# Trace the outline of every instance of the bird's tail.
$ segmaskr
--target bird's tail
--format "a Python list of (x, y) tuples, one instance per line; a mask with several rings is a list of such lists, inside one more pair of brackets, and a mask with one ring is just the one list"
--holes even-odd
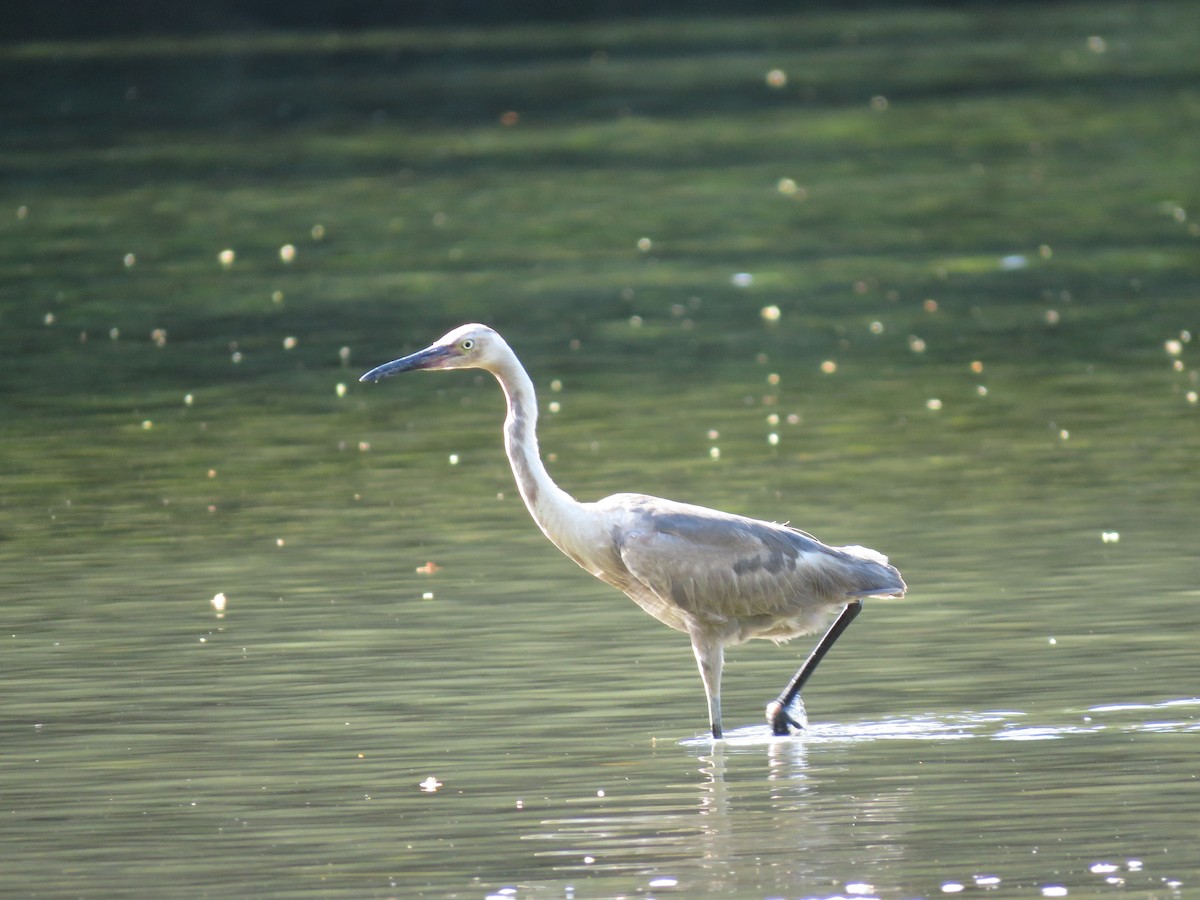
[(869, 548), (853, 545), (839, 548), (845, 553), (861, 561), (858, 573), (861, 586), (846, 595), (853, 597), (887, 597), (898, 598), (904, 596), (907, 587), (899, 571), (891, 565), (885, 555)]

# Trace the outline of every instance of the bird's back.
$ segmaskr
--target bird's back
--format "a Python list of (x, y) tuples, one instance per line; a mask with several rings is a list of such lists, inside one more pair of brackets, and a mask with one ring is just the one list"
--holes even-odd
[(875, 596), (902, 596), (906, 588), (902, 577), (883, 555), (863, 547), (832, 547), (794, 528), (640, 494), (616, 494), (592, 505), (609, 525), (610, 547), (599, 565), (588, 567), (600, 578), (622, 589), (649, 613), (675, 629), (691, 632), (700, 629), (721, 633), (722, 643), (735, 643), (757, 636), (781, 641), (818, 630), (834, 612), (856, 598)]

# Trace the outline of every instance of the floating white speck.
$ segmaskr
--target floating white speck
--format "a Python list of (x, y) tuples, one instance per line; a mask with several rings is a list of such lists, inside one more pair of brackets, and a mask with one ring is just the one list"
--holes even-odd
[(1065, 886), (1059, 885), (1046, 885), (1041, 888), (1041, 894), (1046, 897), (1064, 897), (1068, 895), (1068, 890)]
[(960, 882), (946, 882), (941, 885), (941, 889), (943, 893), (958, 893), (964, 891), (964, 885)]
[(731, 284), (736, 287), (743, 288), (748, 287), (752, 285), (754, 276), (750, 273), (740, 272), (742, 273), (735, 273), (731, 278)]
[(786, 72), (778, 67), (770, 70), (766, 73), (765, 80), (766, 84), (772, 88), (779, 89), (786, 86), (788, 79)]
[(875, 889), (874, 885), (863, 882), (850, 882), (845, 885), (846, 893), (852, 895), (864, 895), (873, 893)]
[(938, 398), (929, 398), (926, 402), (926, 408), (931, 411), (937, 411), (941, 410), (943, 406), (942, 401)]
[(114, 341), (118, 340), (120, 336), (120, 329), (114, 326), (109, 331), (109, 335), (110, 339)]
[(1172, 356), (1178, 356), (1182, 353), (1183, 345), (1181, 341), (1176, 339), (1170, 339), (1164, 342), (1164, 348), (1167, 353)]
[(1120, 867), (1116, 864), (1109, 862), (1097, 862), (1089, 866), (1089, 872), (1096, 874), (1110, 874), (1119, 871)]
[(293, 336), (286, 336), (283, 340), (282, 345), (285, 350), (293, 350), (297, 345), (297, 338)]
[(448, 458), (449, 465), (456, 466), (459, 462), (459, 458), (458, 454), (450, 454)]
[(1002, 257), (999, 264), (1001, 269), (1007, 271), (1019, 270), (1027, 267), (1029, 263), (1028, 258), (1022, 254), (1013, 254)]
[(653, 248), (652, 240), (648, 237), (643, 237), (638, 240), (636, 245), (638, 250), (642, 252), (648, 252)]
[(137, 261), (135, 253), (127, 253), (123, 258), (123, 265), (127, 268), (131, 268), (135, 266)]
[(210, 602), (215, 611), (220, 615), (225, 611), (227, 603), (227, 597), (222, 591), (213, 596)]
[(1058, 324), (1061, 318), (1060, 313), (1056, 310), (1050, 309), (1045, 312), (1045, 323), (1052, 326)]
[(595, 863), (595, 858), (589, 855), (583, 857), (583, 862), (588, 865)]
[(1115, 543), (1119, 542), (1120, 538), (1119, 532), (1113, 531), (1105, 531), (1101, 533), (1101, 539), (1103, 543)]
[(337, 396), (341, 398), (345, 396), (347, 392), (347, 387), (345, 383), (337, 383), (335, 391)]
[(193, 406), (194, 402), (194, 396), (190, 393), (185, 394), (183, 401), (185, 405), (189, 407)]
[(720, 449), (717, 447), (712, 447), (709, 452), (710, 458), (716, 460), (720, 458)]
[(879, 335), (883, 333), (885, 329), (884, 324), (877, 320), (870, 323), (869, 329), (872, 334)]
[(834, 374), (837, 370), (837, 363), (833, 360), (825, 360), (819, 365), (823, 374)]
[(1128, 871), (1141, 871), (1143, 867), (1142, 861), (1135, 859), (1129, 859), (1126, 864)]
[(443, 784), (433, 776), (429, 776), (421, 782), (420, 781), (419, 788), (424, 792), (436, 792)]
[(51, 312), (49, 312), (44, 315), (43, 321), (44, 325), (48, 326), (52, 326), (55, 321), (55, 315)]
[(434, 592), (425, 592), (421, 595), (423, 600), (434, 600)]
[(1052, 637), (1051, 636), (1048, 640), (1048, 644), (1051, 646), (1056, 646), (1057, 642), (1056, 638)]
[(974, 880), (976, 886), (987, 889), (994, 888), (998, 886), (1001, 882), (1001, 877), (993, 875), (975, 875)]
[(222, 268), (227, 270), (232, 267), (236, 259), (236, 252), (232, 249), (223, 249), (218, 255), (218, 261)]
[(276, 538), (275, 543), (277, 547), (281, 548), (285, 546), (285, 539), (281, 538)]
[(563, 387), (561, 380), (557, 379), (551, 380), (550, 387), (551, 391), (556, 392), (561, 392)]
[(799, 185), (793, 179), (785, 177), (780, 179), (777, 184), (777, 189), (779, 193), (785, 196), (794, 197), (802, 201), (807, 199), (807, 190)]
[(143, 430), (149, 430), (153, 428), (153, 421), (148, 419), (143, 421), (141, 426)]
[(778, 433), (769, 433), (767, 437), (768, 444), (772, 446), (777, 446), (780, 439)]
[(553, 401), (548, 404), (548, 412), (555, 414), (561, 411), (561, 407), (560, 402)]
[(923, 353), (926, 349), (926, 342), (918, 336), (910, 335), (908, 339), (908, 345), (910, 350), (915, 353)]
[(310, 232), (312, 239), (317, 241), (321, 240), (325, 237), (326, 231), (325, 226), (319, 224), (314, 224)]
[(289, 243), (282, 246), (279, 251), (279, 255), (282, 262), (286, 264), (290, 264), (295, 260), (296, 250), (295, 246)]
[(781, 317), (781, 311), (779, 307), (775, 305), (770, 305), (762, 308), (760, 314), (763, 320), (767, 322), (777, 322)]
[(677, 878), (666, 876), (668, 877), (660, 877), (653, 879), (648, 883), (648, 887), (653, 888), (664, 888), (677, 887), (679, 882)]

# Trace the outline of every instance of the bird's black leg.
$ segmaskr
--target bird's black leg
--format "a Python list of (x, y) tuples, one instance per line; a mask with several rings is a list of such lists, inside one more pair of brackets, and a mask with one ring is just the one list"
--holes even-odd
[(827, 652), (862, 609), (862, 600), (856, 599), (847, 605), (827, 630), (798, 671), (778, 698), (770, 703), (767, 708), (767, 719), (775, 735), (789, 735), (789, 723), (798, 727), (802, 727), (790, 719), (787, 712), (804, 685)]

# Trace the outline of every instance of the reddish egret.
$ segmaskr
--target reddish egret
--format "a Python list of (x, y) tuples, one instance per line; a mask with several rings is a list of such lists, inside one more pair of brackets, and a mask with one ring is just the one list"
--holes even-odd
[(514, 352), (498, 333), (484, 325), (470, 324), (454, 329), (426, 349), (373, 369), (359, 379), (367, 383), (410, 370), (476, 368), (490, 372), (500, 383), (508, 403), (503, 429), (506, 451), (522, 498), (542, 532), (568, 557), (599, 579), (620, 589), (655, 619), (689, 635), (706, 694), (712, 736), (722, 737), (720, 689), (725, 647), (757, 637), (779, 642), (815, 632), (834, 619), (804, 664), (766, 712), (775, 735), (787, 735), (789, 724), (802, 728), (796, 708), (801, 688), (825, 654), (862, 608), (863, 597), (902, 597), (907, 587), (898, 572), (881, 553), (859, 546), (831, 547), (791, 527), (641, 494), (619, 493), (595, 502), (579, 502), (556, 485), (541, 462), (536, 434), (537, 406), (533, 383)]

